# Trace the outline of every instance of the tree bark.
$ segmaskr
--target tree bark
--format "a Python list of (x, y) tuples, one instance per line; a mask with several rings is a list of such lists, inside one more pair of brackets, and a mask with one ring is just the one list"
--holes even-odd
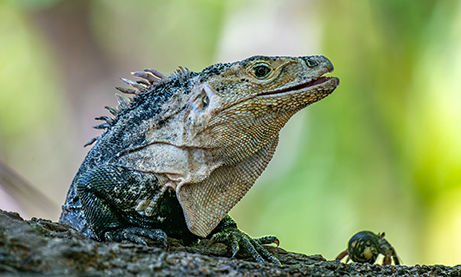
[(266, 249), (277, 257), (284, 264), (280, 267), (268, 264), (260, 264), (250, 261), (248, 256), (240, 256), (232, 259), (229, 247), (219, 243), (208, 246), (208, 240), (204, 239), (192, 246), (182, 246), (176, 239), (169, 239), (168, 249), (124, 243), (103, 243), (87, 239), (68, 225), (58, 223), (43, 219), (33, 218), (29, 221), (23, 220), (19, 214), (0, 210), (0, 275), (5, 274), (49, 275), (58, 276), (70, 275), (103, 276), (263, 276), (365, 276), (461, 276), (461, 266), (449, 267), (440, 265), (432, 266), (415, 266), (411, 267), (390, 265), (386, 266), (354, 263), (346, 264), (336, 261), (327, 261), (320, 255), (307, 256), (303, 254), (288, 252), (280, 248), (267, 246)]

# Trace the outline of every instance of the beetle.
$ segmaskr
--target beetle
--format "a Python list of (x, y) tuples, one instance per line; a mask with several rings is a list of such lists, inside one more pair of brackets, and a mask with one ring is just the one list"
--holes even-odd
[(380, 233), (377, 235), (370, 231), (362, 231), (357, 233), (350, 239), (348, 244), (348, 248), (337, 256), (336, 260), (342, 260), (347, 254), (348, 256), (346, 263), (351, 259), (354, 262), (364, 263), (368, 263), (373, 264), (376, 260), (379, 254), (384, 254), (383, 265), (390, 265), (393, 259), (395, 265), (399, 265), (400, 262), (395, 250), (384, 237), (385, 233)]

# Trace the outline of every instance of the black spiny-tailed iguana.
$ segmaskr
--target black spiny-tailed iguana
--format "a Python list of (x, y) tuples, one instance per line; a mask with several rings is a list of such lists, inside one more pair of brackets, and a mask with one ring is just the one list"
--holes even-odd
[(182, 68), (170, 75), (165, 76), (154, 70), (133, 73), (139, 80), (135, 82), (123, 79), (134, 88), (116, 88), (121, 91), (133, 95), (131, 99), (118, 95), (119, 104), (117, 108), (106, 107), (115, 117), (104, 116), (96, 119), (107, 121), (94, 127), (107, 130), (88, 144), (96, 142), (79, 169), (69, 190), (60, 221), (71, 225), (88, 237), (102, 241), (128, 241), (145, 244), (167, 244), (167, 236), (181, 239), (186, 245), (200, 238), (209, 238), (213, 241), (221, 241), (232, 247), (234, 254), (240, 249), (245, 249), (259, 262), (281, 263), (260, 245), (279, 241), (274, 237), (253, 239), (238, 229), (236, 224), (227, 213), (248, 191), (263, 171), (272, 157), (278, 142), (279, 131), (294, 114), (305, 107), (328, 96), (339, 84), (339, 78), (322, 76), (334, 70), (331, 62), (323, 56), (291, 57), (273, 57), (255, 56), (245, 60), (232, 63), (213, 65), (198, 73)]

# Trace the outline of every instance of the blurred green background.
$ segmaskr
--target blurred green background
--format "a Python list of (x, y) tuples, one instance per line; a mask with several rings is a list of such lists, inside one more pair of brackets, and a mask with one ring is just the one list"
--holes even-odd
[(405, 264), (460, 264), (461, 257), (461, 6), (459, 1), (362, 0), (352, 1), (331, 0), (327, 1), (207, 0), (184, 1), (58, 0), (0, 0), (0, 159), (51, 200), (37, 200), (35, 193), (3, 183), (0, 187), (0, 208), (20, 212), (26, 219), (33, 216), (57, 219), (69, 185), (88, 149), (82, 145), (102, 131), (92, 129), (95, 117), (108, 114), (102, 107), (116, 105), (113, 87), (123, 85), (118, 77), (129, 77), (131, 71), (153, 68), (165, 73), (173, 72), (179, 64), (197, 72), (213, 63), (235, 61), (254, 55), (301, 55), (322, 54), (331, 59), (341, 83), (333, 95), (297, 114), (282, 131), (279, 148), (271, 164), (247, 195), (231, 212), (241, 228), (252, 236), (277, 235), (284, 249), (310, 254), (321, 254), (328, 259), (334, 259), (354, 233), (361, 230), (383, 231)]

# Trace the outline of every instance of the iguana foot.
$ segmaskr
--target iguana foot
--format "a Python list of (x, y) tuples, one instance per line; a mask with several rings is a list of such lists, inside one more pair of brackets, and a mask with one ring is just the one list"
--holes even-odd
[(215, 230), (208, 244), (210, 245), (215, 242), (221, 242), (231, 247), (232, 251), (232, 258), (240, 251), (247, 252), (259, 263), (271, 263), (278, 266), (281, 266), (281, 262), (263, 247), (260, 245), (274, 243), (278, 246), (280, 241), (274, 236), (267, 236), (255, 239), (252, 238), (248, 235), (237, 228), (237, 225), (233, 219), (228, 215), (226, 215)]
[(240, 251), (248, 252), (257, 262), (262, 263), (271, 263), (278, 266), (282, 266), (281, 265), (280, 261), (270, 253), (263, 247), (260, 245), (275, 243), (278, 247), (279, 242), (277, 238), (273, 236), (268, 236), (260, 238), (254, 239), (245, 233), (237, 229), (230, 231), (224, 231), (216, 233), (211, 237), (209, 244), (210, 245), (215, 242), (221, 242), (231, 247), (232, 249), (232, 258)]
[(131, 227), (121, 228), (105, 232), (105, 241), (111, 241), (118, 242), (127, 241), (148, 246), (153, 246), (151, 245), (159, 246), (168, 247), (167, 236), (163, 230), (157, 229), (147, 229), (139, 227), (133, 226)]

